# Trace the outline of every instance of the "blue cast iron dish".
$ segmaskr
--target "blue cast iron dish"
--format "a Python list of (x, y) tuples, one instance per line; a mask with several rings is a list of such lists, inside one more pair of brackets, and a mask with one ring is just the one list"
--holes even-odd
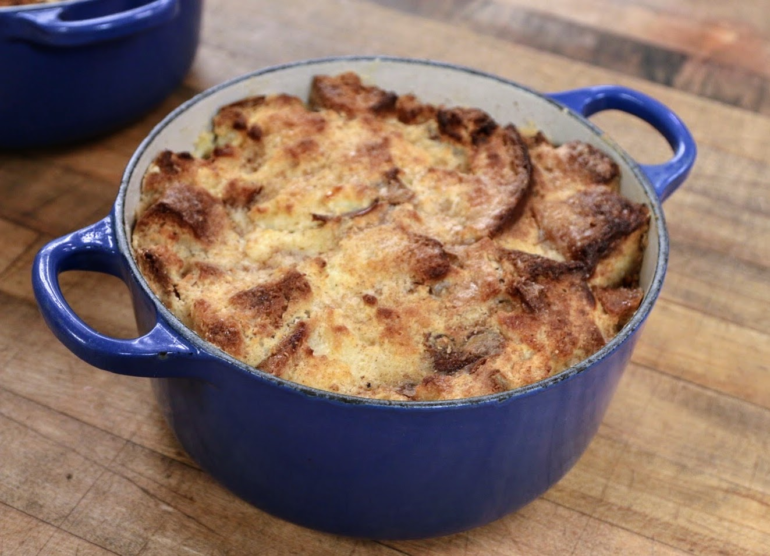
[[(128, 164), (113, 211), (104, 220), (47, 244), (39, 253), (33, 267), (34, 290), (44, 318), (57, 337), (80, 358), (97, 367), (117, 373), (151, 378), (159, 405), (184, 449), (209, 473), (237, 495), (275, 516), (315, 529), (350, 536), (385, 539), (420, 538), (450, 534), (488, 523), (520, 508), (543, 493), (573, 466), (594, 436), (662, 284), (668, 255), (668, 240), (660, 203), (684, 181), (697, 156), (694, 141), (681, 120), (661, 103), (641, 93), (619, 86), (598, 86), (545, 96), (506, 80), (470, 69), (428, 61), (378, 57), (354, 57), (306, 61), (262, 70), (207, 90), (174, 111), (150, 133)], [(340, 395), (294, 384), (245, 365), (194, 335), (159, 302), (142, 277), (131, 255), (130, 238), (143, 173), (161, 149), (190, 150), (218, 107), (250, 95), (283, 92), (306, 97), (313, 74), (337, 74), (350, 69), (388, 90), (414, 93), (428, 102), (482, 107), (500, 122), (536, 125), (557, 143), (577, 138), (604, 148), (621, 166), (624, 196), (649, 205), (652, 220), (641, 280), (646, 293), (640, 309), (616, 338), (587, 360), (544, 381), (512, 391), (473, 399), (432, 402), (377, 401)], [(98, 334), (73, 313), (61, 294), (58, 274), (75, 269), (107, 273), (121, 278), (131, 290), (140, 337), (128, 341)], [(672, 160), (656, 166), (638, 165), (585, 118), (596, 112), (611, 109), (624, 111), (647, 121), (667, 139), (674, 151)]]
[(198, 44), (202, 5), (203, 0), (69, 0), (64, 2), (0, 8), (0, 73), (3, 77), (0, 87), (0, 148), (21, 148), (46, 146), (82, 140), (114, 130), (133, 121), (161, 102), (182, 80), (192, 63)]

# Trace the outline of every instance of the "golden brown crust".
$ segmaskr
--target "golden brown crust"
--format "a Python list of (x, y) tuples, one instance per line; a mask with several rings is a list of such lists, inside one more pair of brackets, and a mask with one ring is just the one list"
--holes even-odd
[(221, 316), (217, 310), (205, 299), (201, 298), (194, 301), (191, 308), (191, 319), (194, 331), (205, 340), (236, 357), (242, 356), (244, 352), (244, 339), (236, 318), (228, 316)]
[(475, 364), (489, 357), (495, 356), (503, 350), (505, 343), (504, 337), (494, 329), (480, 331), (474, 330), (463, 338), (456, 338), (443, 334), (434, 335), (429, 333), (426, 335), (425, 346), (432, 360), (433, 369), (439, 374), (451, 374)]
[(593, 146), (583, 142), (573, 141), (564, 144), (557, 149), (561, 152), (566, 165), (571, 171), (581, 175), (587, 181), (597, 184), (608, 185), (616, 182), (619, 178), (620, 174), (618, 165), (604, 153)]
[(436, 115), (437, 110), (435, 106), (421, 103), (413, 94), (408, 94), (397, 97), (396, 105), (396, 113), (400, 122), (407, 124), (423, 124), (434, 119)]
[[(505, 257), (512, 267), (510, 283), (507, 290), (510, 295), (520, 301), (521, 305), (509, 313), (500, 315), (500, 323), (533, 348), (550, 353), (554, 362), (566, 356), (570, 360), (592, 353), (604, 345), (604, 340), (591, 315), (596, 302), (585, 280), (585, 269), (580, 263), (554, 261), (537, 256), (519, 252), (508, 252)], [(547, 345), (548, 350), (541, 349)]]
[(594, 289), (594, 294), (606, 312), (612, 317), (616, 324), (618, 330), (627, 323), (639, 307), (643, 298), (643, 291), (639, 288), (627, 288), (623, 287), (615, 288), (607, 288), (603, 287)]
[[(531, 183), (531, 164), (526, 149), (514, 126), (496, 127), (487, 134), (486, 124), (476, 127), (480, 117), (474, 113), (462, 112), (471, 119), (466, 122), (460, 120), (452, 124), (450, 142), (457, 143), (465, 147), (465, 167), (451, 169), (435, 167), (429, 168), (411, 184), (418, 198), (418, 206), (427, 221), (433, 235), (441, 240), (456, 243), (469, 243), (498, 234), (510, 221), (515, 214), (521, 201), (526, 195)], [(479, 129), (486, 130), (480, 134)]]
[[(584, 282), (586, 272), (584, 266), (578, 262), (562, 262), (518, 251), (507, 251), (505, 255), (505, 263), (510, 264), (509, 282), (506, 289), (510, 295), (519, 299), (527, 310), (531, 312), (541, 312), (549, 310), (563, 301), (558, 294), (558, 289), (553, 287), (554, 284), (566, 284), (571, 290), (567, 297), (572, 298), (576, 293), (578, 297), (585, 297), (588, 302), (592, 302), (590, 292)], [(551, 299), (554, 292), (558, 295), (556, 300)]]
[(395, 93), (385, 91), (376, 87), (365, 86), (357, 74), (350, 72), (334, 76), (315, 76), (312, 82), (309, 100), (309, 105), (315, 109), (328, 109), (343, 113), (349, 117), (353, 117), (368, 113), (378, 115), (386, 115), (395, 112), (397, 97)]
[(257, 368), (275, 376), (281, 376), (286, 368), (294, 357), (299, 353), (308, 336), (308, 326), (304, 321), (300, 321), (285, 338), (283, 338), (266, 359), (257, 365)]
[(293, 269), (278, 280), (258, 285), (252, 288), (240, 292), (232, 296), (229, 301), (230, 305), (236, 308), (268, 321), (276, 329), (282, 321), (283, 316), (292, 301), (308, 298), (312, 293), (311, 287), (305, 276)]
[(133, 242), (137, 263), (156, 294), (191, 329), (226, 352), (270, 374), (317, 388), (351, 395), (400, 400), (435, 400), (494, 394), (547, 378), (592, 354), (612, 338), (635, 311), (642, 297), (637, 282), (650, 211), (618, 195), (618, 166), (597, 148), (577, 141), (556, 147), (542, 134), (522, 136), (513, 125), (501, 125), (479, 109), (426, 105), (412, 95), (400, 96), (363, 84), (358, 75), (319, 76), (313, 81), (310, 105), (288, 95), (256, 96), (228, 105), (219, 110), (202, 155), (162, 152), (146, 174)]
[(541, 228), (563, 256), (567, 259), (584, 262), (588, 268), (593, 269), (599, 260), (613, 248), (618, 240), (647, 225), (649, 221), (649, 210), (642, 205), (635, 204), (605, 187), (594, 187), (578, 192), (564, 200), (546, 201), (534, 208), (535, 216)]
[(539, 190), (546, 195), (556, 192), (576, 191), (598, 185), (603, 185), (617, 192), (620, 179), (619, 167), (609, 156), (592, 145), (579, 141), (573, 141), (557, 146), (553, 145), (540, 133), (528, 138), (527, 145), (533, 163), (537, 170), (535, 178), (539, 180)]
[(224, 227), (227, 218), (221, 206), (221, 202), (204, 189), (184, 183), (175, 183), (168, 187), (158, 201), (147, 209), (137, 223), (137, 229), (154, 225), (172, 225), (190, 232), (204, 244), (210, 244), (214, 242)]
[(383, 201), (392, 205), (397, 205), (414, 201), (415, 196), (414, 192), (405, 185), (400, 176), (402, 172), (400, 169), (394, 167), (384, 173), (379, 197)]
[(408, 253), (409, 261), (415, 283), (421, 284), (441, 279), (446, 276), (450, 269), (452, 258), (450, 254), (445, 251), (442, 244), (438, 241), (432, 238), (416, 234), (411, 235), (412, 245)]
[(226, 185), (222, 200), (225, 204), (237, 208), (248, 208), (256, 202), (264, 186), (239, 178), (232, 178)]
[(148, 174), (144, 178), (142, 191), (144, 203), (150, 203), (158, 198), (170, 184), (177, 182), (192, 182), (197, 172), (197, 167), (200, 163), (189, 153), (174, 153), (165, 149), (157, 156), (153, 164), (156, 171)]
[(463, 145), (470, 145), (477, 146), (487, 141), (499, 126), (489, 115), (479, 109), (471, 108), (452, 108), (448, 109), (439, 109), (436, 116), (439, 132), (443, 135), (452, 139)]
[(160, 245), (144, 249), (138, 250), (136, 254), (136, 259), (142, 273), (149, 278), (150, 283), (154, 285), (155, 292), (165, 303), (175, 292), (175, 281), (171, 274), (175, 272), (179, 272), (183, 266), (183, 261), (172, 251), (168, 247)]

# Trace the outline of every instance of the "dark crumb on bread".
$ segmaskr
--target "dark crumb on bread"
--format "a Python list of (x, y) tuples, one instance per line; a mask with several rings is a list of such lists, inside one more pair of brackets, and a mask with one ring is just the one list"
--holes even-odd
[(280, 279), (255, 286), (251, 288), (237, 293), (230, 298), (229, 304), (239, 310), (249, 313), (258, 318), (267, 320), (274, 328), (278, 327), (290, 303), (295, 300), (309, 297), (312, 293), (311, 287), (305, 276), (295, 270), (291, 270)]
[(222, 206), (222, 201), (214, 196), (203, 188), (184, 183), (175, 183), (168, 187), (162, 196), (146, 210), (137, 223), (138, 230), (155, 225), (169, 225), (188, 231), (198, 240), (204, 244), (212, 244), (223, 229), (227, 218)]
[(275, 376), (281, 376), (283, 372), (290, 363), (293, 358), (298, 354), (308, 335), (308, 327), (306, 323), (301, 321), (292, 329), (288, 336), (280, 340), (276, 348), (271, 352), (267, 358), (257, 365), (257, 368)]

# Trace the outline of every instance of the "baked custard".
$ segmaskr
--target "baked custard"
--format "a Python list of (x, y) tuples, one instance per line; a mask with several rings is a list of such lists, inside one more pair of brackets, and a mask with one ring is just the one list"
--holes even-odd
[(540, 132), (521, 133), (513, 124), (502, 125), (477, 108), (435, 106), (365, 84), (357, 74), (314, 77), (308, 101), (283, 94), (248, 98), (221, 108), (200, 140), (200, 153), (162, 151), (145, 174), (132, 242), (137, 264), (155, 294), (190, 329), (231, 356), (272, 375), (319, 389), (353, 396), (394, 400), (445, 400), (493, 394), (534, 383), (576, 364), (604, 346), (632, 316), (643, 298), (638, 279), (650, 216), (648, 208), (620, 196), (618, 164), (597, 148), (581, 141), (554, 145)]

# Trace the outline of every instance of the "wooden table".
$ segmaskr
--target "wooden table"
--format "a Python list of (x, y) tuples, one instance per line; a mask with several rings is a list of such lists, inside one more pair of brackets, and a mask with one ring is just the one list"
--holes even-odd
[[(71, 147), (0, 154), (0, 554), (234, 554), (478, 555), (647, 554), (768, 555), (770, 547), (770, 1), (725, 2), (646, 0), (463, 0), (429, 1), (207, 0), (201, 48), (185, 84), (151, 114), (120, 133)], [(231, 77), (268, 65), (305, 58), (350, 53), (379, 53), (425, 57), (474, 66), (546, 92), (607, 82), (628, 85), (664, 101), (688, 123), (699, 145), (699, 160), (689, 180), (665, 205), (672, 243), (668, 280), (597, 437), (574, 469), (548, 493), (524, 509), (483, 528), (445, 538), (407, 542), (376, 542), (334, 537), (291, 525), (254, 509), (219, 486), (180, 450), (157, 410), (147, 381), (98, 371), (73, 356), (53, 338), (38, 314), (29, 282), (31, 259), (44, 242), (100, 219), (110, 210), (123, 169), (137, 144), (167, 112), (197, 92)], [(82, 316), (103, 332), (127, 338), (135, 333), (127, 292), (117, 280), (90, 273), (69, 273), (61, 277), (67, 297)], [(658, 133), (629, 116), (605, 113), (594, 120), (641, 162), (664, 161), (671, 153)]]

